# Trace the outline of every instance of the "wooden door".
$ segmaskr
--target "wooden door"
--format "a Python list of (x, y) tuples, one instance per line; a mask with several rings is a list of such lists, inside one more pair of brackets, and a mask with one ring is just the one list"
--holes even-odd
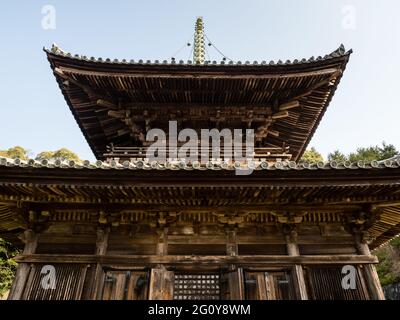
[(148, 293), (148, 272), (126, 271), (107, 271), (103, 291), (102, 300), (146, 300)]
[(291, 277), (289, 272), (284, 271), (280, 272), (272, 271), (274, 272), (245, 272), (245, 282), (246, 300), (290, 300), (295, 299), (294, 289)]
[(174, 284), (174, 273), (165, 269), (159, 268), (161, 269), (152, 269), (151, 273), (149, 289), (149, 300), (173, 300)]
[(243, 269), (241, 268), (236, 269), (238, 270), (228, 271), (221, 274), (220, 284), (221, 292), (221, 299), (226, 300), (244, 300), (244, 288)]

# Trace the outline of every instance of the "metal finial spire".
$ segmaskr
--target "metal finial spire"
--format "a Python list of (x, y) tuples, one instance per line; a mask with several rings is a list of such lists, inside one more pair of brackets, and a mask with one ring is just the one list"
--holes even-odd
[(204, 37), (205, 39), (204, 30), (203, 17), (198, 17), (196, 21), (194, 39), (193, 59), (195, 63), (203, 64), (205, 60), (205, 44)]

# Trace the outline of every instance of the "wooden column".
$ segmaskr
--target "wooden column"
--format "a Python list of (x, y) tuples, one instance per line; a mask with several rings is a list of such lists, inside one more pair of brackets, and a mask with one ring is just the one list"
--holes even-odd
[(167, 255), (168, 253), (167, 234), (168, 236), (168, 227), (162, 227), (157, 230), (158, 238), (157, 246), (156, 250), (156, 254), (162, 256)]
[[(164, 265), (159, 264), (151, 270), (149, 289), (149, 300), (173, 300), (174, 280), (174, 272), (167, 270)], [(168, 233), (168, 228), (164, 223), (160, 224), (157, 230), (158, 238), (157, 246), (156, 251), (157, 256), (163, 256), (167, 255), (168, 251), (167, 237)]]
[[(372, 264), (365, 264), (364, 267), (364, 273), (368, 284), (368, 288), (370, 295), (371, 299), (376, 300), (385, 300), (385, 298), (380, 282), (375, 266)], [(355, 238), (358, 254), (366, 256), (371, 256), (370, 250), (366, 240), (365, 234), (360, 232), (361, 233), (355, 233)]]
[[(307, 290), (306, 285), (303, 268), (301, 265), (296, 264), (293, 268), (293, 275), (297, 297), (303, 300), (308, 300)], [(297, 242), (297, 232), (295, 229), (291, 229), (290, 231), (286, 233), (287, 250), (288, 256), (299, 256), (300, 254)]]
[(227, 242), (226, 247), (227, 255), (230, 256), (237, 256), (238, 254), (238, 248), (236, 236), (236, 228), (227, 226), (229, 227), (226, 227)]
[[(20, 263), (17, 269), (16, 275), (11, 288), (8, 298), (10, 300), (21, 300), (25, 287), (26, 282), (29, 275), (30, 268), (30, 264), (26, 263)], [(38, 235), (33, 230), (29, 229), (23, 233), (21, 238), (25, 245), (23, 252), (24, 255), (34, 254), (36, 250), (38, 241)]]
[[(99, 263), (97, 263), (93, 278), (92, 285), (91, 299), (96, 300), (102, 300), (102, 289), (104, 284), (105, 276), (102, 265)], [(96, 247), (95, 251), (95, 255), (102, 256), (106, 255), (108, 244), (110, 230), (108, 226), (104, 228), (98, 228), (97, 233)]]
[[(234, 265), (231, 265), (227, 274), (229, 290), (229, 296), (230, 300), (245, 300), (244, 293), (244, 284), (243, 269), (239, 268)], [(236, 231), (236, 227), (226, 226), (227, 241), (226, 248), (226, 252), (228, 256), (238, 256), (238, 249)]]

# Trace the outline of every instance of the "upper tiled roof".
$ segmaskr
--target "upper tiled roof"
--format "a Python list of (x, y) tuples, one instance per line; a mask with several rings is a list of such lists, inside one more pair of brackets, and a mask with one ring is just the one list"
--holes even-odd
[[(111, 143), (118, 147), (143, 147), (143, 138), (149, 129), (158, 128), (167, 132), (168, 121), (181, 120), (182, 128), (200, 129), (217, 126), (221, 118), (225, 129), (244, 129), (249, 126), (261, 130), (258, 138), (261, 147), (288, 147), (293, 160), (298, 162), (315, 132), (333, 96), (345, 70), (351, 51), (346, 51), (343, 45), (329, 55), (300, 60), (271, 62), (209, 62), (202, 64), (180, 61), (133, 61), (112, 59), (94, 58), (67, 53), (55, 45), (51, 50), (45, 49), (53, 72), (68, 105), (96, 158), (103, 161), (106, 157), (107, 147)], [(296, 102), (297, 106), (280, 113), (276, 109), (289, 102)], [(113, 114), (114, 105), (126, 112), (122, 116)], [(263, 131), (268, 126), (268, 132)]]
[(174, 59), (166, 60), (145, 60), (141, 59), (137, 60), (129, 59), (116, 59), (97, 57), (89, 57), (85, 55), (71, 53), (62, 49), (54, 43), (50, 49), (44, 48), (47, 53), (78, 60), (110, 64), (119, 64), (142, 65), (194, 65), (198, 66), (202, 65), (205, 66), (209, 65), (218, 66), (263, 66), (267, 65), (271, 66), (294, 65), (311, 63), (317, 61), (327, 60), (351, 54), (353, 50), (346, 50), (342, 43), (339, 48), (329, 54), (322, 56), (299, 59), (289, 60), (284, 61), (280, 60), (276, 61), (231, 61), (207, 61), (203, 64), (196, 63), (190, 60), (185, 61), (181, 60), (178, 61)]

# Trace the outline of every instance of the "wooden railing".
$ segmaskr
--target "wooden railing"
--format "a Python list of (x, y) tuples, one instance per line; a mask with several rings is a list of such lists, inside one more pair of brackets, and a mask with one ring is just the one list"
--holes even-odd
[[(230, 150), (223, 147), (217, 148), (210, 147), (204, 148), (195, 146), (197, 149), (198, 160), (200, 161), (205, 158), (215, 160), (219, 159), (227, 161), (234, 161), (238, 159), (247, 157), (245, 145), (239, 150), (230, 147)], [(125, 160), (128, 159), (145, 159), (147, 153), (148, 147), (119, 147), (112, 145), (107, 146), (107, 151), (102, 155), (108, 159), (116, 159), (116, 158)], [(289, 147), (254, 147), (251, 153), (254, 160), (290, 160), (292, 155), (289, 152)], [(159, 149), (157, 150), (166, 154), (166, 158), (169, 158), (168, 153), (168, 146), (165, 150)], [(225, 151), (230, 151), (229, 153), (231, 158), (227, 159), (225, 156)], [(219, 156), (217, 158), (213, 157), (215, 153)], [(179, 152), (179, 145), (176, 150)]]

